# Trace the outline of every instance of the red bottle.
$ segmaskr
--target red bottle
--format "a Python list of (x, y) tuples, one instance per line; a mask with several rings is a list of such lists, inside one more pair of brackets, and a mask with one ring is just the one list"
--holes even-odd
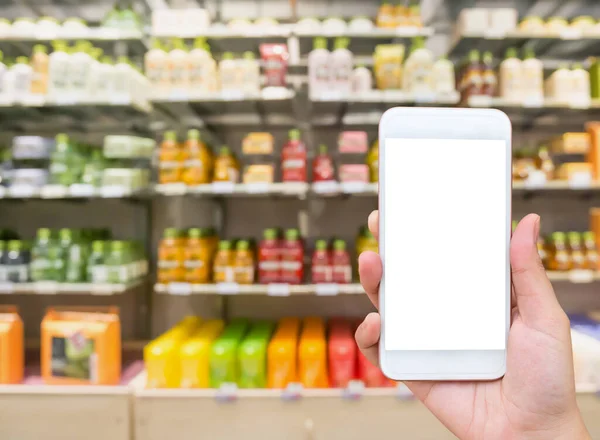
[(282, 182), (307, 182), (306, 169), (307, 154), (306, 147), (300, 138), (300, 131), (296, 129), (289, 131), (289, 139), (283, 148), (281, 157), (282, 163)]
[(354, 339), (352, 324), (346, 320), (339, 318), (333, 318), (329, 323), (328, 357), (330, 380), (331, 387), (346, 387), (350, 381), (356, 379), (357, 353), (357, 346)]
[(281, 275), (280, 280), (282, 283), (297, 284), (301, 284), (303, 280), (304, 266), (303, 268), (304, 250), (298, 229), (288, 229), (285, 233), (285, 238), (283, 241), (280, 252), (281, 257)]
[(352, 269), (350, 256), (346, 248), (346, 243), (344, 240), (336, 239), (333, 244), (333, 250), (331, 258), (332, 272), (332, 282), (340, 284), (349, 284), (352, 280)]
[(329, 154), (326, 145), (320, 145), (319, 149), (319, 153), (313, 160), (312, 166), (313, 178), (313, 182), (335, 181), (335, 172), (333, 160)]
[(366, 387), (389, 387), (393, 386), (393, 382), (386, 378), (378, 366), (374, 366), (358, 349), (358, 366), (357, 364), (358, 379), (363, 381)]
[(311, 267), (311, 279), (313, 284), (322, 283), (332, 283), (332, 272), (331, 259), (327, 247), (327, 240), (316, 240), (315, 249), (312, 256)]
[(281, 277), (280, 244), (278, 238), (278, 229), (270, 228), (264, 231), (263, 238), (259, 244), (258, 260), (258, 280), (260, 284), (279, 283)]

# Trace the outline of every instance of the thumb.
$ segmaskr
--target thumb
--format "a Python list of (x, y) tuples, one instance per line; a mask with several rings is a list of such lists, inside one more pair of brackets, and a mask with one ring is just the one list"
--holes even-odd
[(557, 312), (562, 312), (551, 284), (544, 269), (537, 250), (537, 242), (539, 233), (540, 217), (534, 214), (530, 214), (521, 220), (513, 234), (511, 241), (510, 252), (512, 279), (518, 313), (526, 324), (534, 326), (555, 317)]

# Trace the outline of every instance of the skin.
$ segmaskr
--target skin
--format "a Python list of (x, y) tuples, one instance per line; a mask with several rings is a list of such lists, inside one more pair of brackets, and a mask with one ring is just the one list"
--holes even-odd
[[(414, 395), (455, 435), (463, 440), (470, 439), (582, 440), (591, 438), (584, 424), (576, 401), (573, 360), (569, 320), (559, 304), (539, 258), (536, 245), (539, 232), (540, 217), (531, 213), (521, 221), (512, 235), (510, 253), (512, 277), (512, 318), (507, 350), (507, 367), (505, 376), (499, 380), (483, 382), (457, 382), (415, 381), (405, 382)], [(363, 252), (359, 258), (359, 272), (362, 285), (373, 304), (378, 307), (379, 285), (383, 268), (379, 255), (373, 252)], [(378, 365), (378, 346), (381, 327), (380, 314), (370, 313), (356, 331), (356, 340), (360, 349), (373, 364)], [(369, 229), (378, 238), (378, 210), (369, 215)]]

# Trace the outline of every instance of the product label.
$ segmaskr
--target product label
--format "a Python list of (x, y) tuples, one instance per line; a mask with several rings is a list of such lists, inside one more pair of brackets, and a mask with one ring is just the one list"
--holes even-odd
[(51, 374), (55, 377), (65, 377), (84, 380), (97, 381), (97, 358), (95, 352), (95, 341), (92, 339), (88, 339), (80, 332), (76, 332), (68, 337), (53, 337), (51, 345)]
[(158, 268), (161, 269), (176, 269), (180, 267), (180, 265), (179, 261), (175, 260), (159, 260), (157, 264)]
[(91, 282), (94, 283), (107, 283), (108, 281), (108, 270), (107, 266), (103, 265), (96, 265), (91, 268)]

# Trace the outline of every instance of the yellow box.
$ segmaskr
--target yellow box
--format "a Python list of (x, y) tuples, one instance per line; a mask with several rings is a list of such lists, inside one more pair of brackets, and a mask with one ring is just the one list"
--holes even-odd
[(551, 141), (551, 150), (555, 153), (578, 154), (587, 154), (590, 148), (591, 140), (589, 133), (581, 132), (567, 132)]
[(200, 327), (180, 348), (181, 376), (180, 386), (183, 388), (210, 388), (210, 370), (209, 366), (210, 350), (213, 342), (221, 333), (224, 327), (224, 321), (215, 319), (204, 322)]
[(118, 308), (114, 307), (76, 307), (72, 308), (50, 308), (42, 321), (41, 330), (41, 363), (42, 377), (47, 384), (75, 384), (82, 385), (86, 384), (115, 385), (119, 383), (121, 372), (121, 332)]
[(259, 154), (257, 155), (268, 154), (273, 154), (274, 139), (272, 134), (267, 132), (254, 132), (249, 134), (242, 140), (242, 148), (243, 154), (248, 155)]
[(565, 163), (559, 166), (556, 172), (557, 178), (563, 180), (569, 180), (574, 174), (579, 173), (592, 175), (592, 167), (590, 163), (584, 162), (571, 162), (569, 163)]
[(18, 308), (15, 306), (0, 306), (0, 384), (17, 384), (23, 381), (24, 363), (24, 336), (23, 323), (18, 313)]
[(144, 349), (144, 359), (147, 375), (147, 388), (175, 388), (179, 387), (181, 380), (180, 347), (194, 332), (200, 324), (201, 319), (194, 316), (188, 316), (169, 330), (148, 344)]

